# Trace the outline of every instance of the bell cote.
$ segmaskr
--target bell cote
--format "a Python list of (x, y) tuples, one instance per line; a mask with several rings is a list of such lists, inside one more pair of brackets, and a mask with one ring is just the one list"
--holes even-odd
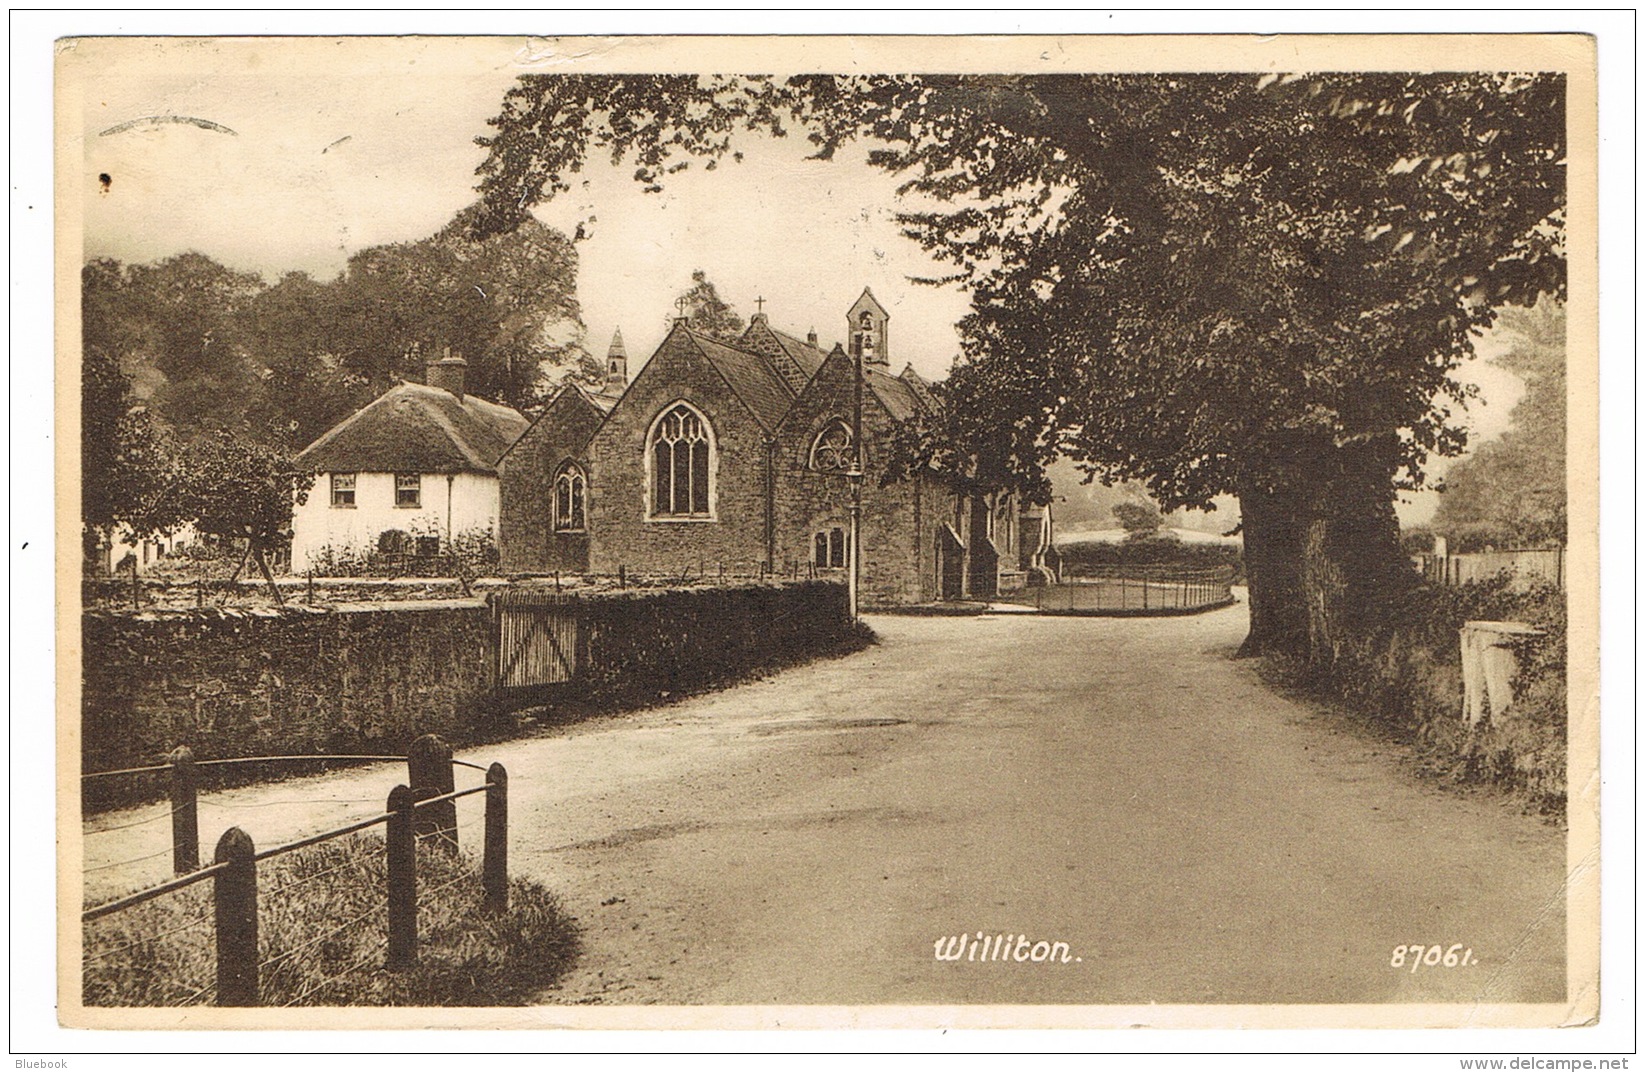
[(854, 359), (860, 355), (865, 365), (888, 366), (890, 361), (888, 346), (888, 313), (875, 298), (869, 289), (865, 288), (862, 294), (847, 313), (847, 337), (850, 341), (850, 352)]

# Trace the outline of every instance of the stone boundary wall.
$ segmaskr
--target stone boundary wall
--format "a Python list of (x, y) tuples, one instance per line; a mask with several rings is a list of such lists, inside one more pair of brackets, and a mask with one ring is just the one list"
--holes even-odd
[[(213, 608), (131, 614), (87, 613), (83, 617), (82, 771), (91, 772), (162, 763), (171, 748), (187, 743), (199, 759), (318, 753), (402, 753), (420, 734), (435, 733), (458, 745), (505, 736), (512, 723), (493, 691), (493, 618), (485, 600), (470, 599), (239, 611)], [(851, 635), (844, 585), (823, 580), (604, 592), (571, 598), (587, 639), (588, 663), (569, 699), (703, 688), (828, 651)]]

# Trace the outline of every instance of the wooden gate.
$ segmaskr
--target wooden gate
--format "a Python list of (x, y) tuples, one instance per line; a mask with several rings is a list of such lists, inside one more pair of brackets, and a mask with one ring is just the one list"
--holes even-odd
[(581, 662), (579, 622), (576, 605), (557, 593), (517, 592), (493, 594), (490, 598), (493, 622), (493, 650), (495, 685), (503, 693), (518, 691), (540, 692), (549, 687), (575, 680)]

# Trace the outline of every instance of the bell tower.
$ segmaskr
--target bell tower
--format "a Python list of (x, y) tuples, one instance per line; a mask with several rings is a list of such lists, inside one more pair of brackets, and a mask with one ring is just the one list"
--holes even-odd
[(888, 348), (888, 314), (867, 287), (847, 313), (847, 337), (850, 341), (850, 352), (853, 358), (860, 356), (866, 366), (888, 367), (890, 360)]

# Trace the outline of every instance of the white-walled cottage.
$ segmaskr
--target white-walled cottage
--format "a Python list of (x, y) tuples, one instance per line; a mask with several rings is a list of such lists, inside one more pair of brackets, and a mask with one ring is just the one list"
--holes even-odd
[(291, 570), (299, 574), (378, 551), (413, 552), (447, 551), (455, 541), (496, 538), (499, 514), (498, 461), (529, 424), (516, 410), (465, 394), (466, 360), (449, 355), (427, 366), (427, 384), (401, 383), (314, 440), (296, 459), (319, 474), (305, 502), (294, 510)]

